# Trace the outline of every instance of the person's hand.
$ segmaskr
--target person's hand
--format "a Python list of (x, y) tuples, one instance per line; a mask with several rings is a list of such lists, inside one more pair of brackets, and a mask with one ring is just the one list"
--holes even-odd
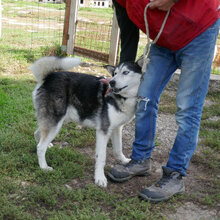
[(167, 11), (175, 4), (173, 0), (151, 0), (151, 3), (149, 7), (151, 9), (156, 9), (156, 8), (163, 11)]
[(109, 77), (105, 78), (100, 79), (100, 81), (107, 85), (109, 85), (109, 83), (111, 80), (111, 78)]
[[(109, 85), (109, 83), (111, 80), (111, 78), (109, 77), (105, 78), (100, 79), (101, 82), (107, 85)], [(109, 86), (105, 94), (105, 97), (110, 93), (111, 89)]]

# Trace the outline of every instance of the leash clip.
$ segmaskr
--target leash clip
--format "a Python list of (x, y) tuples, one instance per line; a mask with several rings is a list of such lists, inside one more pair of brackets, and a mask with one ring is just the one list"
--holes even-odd
[(147, 66), (150, 61), (149, 57), (148, 59), (147, 56), (145, 56), (143, 60), (143, 63), (141, 71), (142, 71), (142, 73), (143, 75), (146, 71)]

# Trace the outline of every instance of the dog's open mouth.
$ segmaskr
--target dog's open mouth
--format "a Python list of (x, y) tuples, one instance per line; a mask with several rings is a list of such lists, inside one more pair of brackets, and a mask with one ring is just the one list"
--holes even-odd
[(122, 91), (124, 89), (128, 87), (127, 85), (121, 88), (111, 88), (112, 92), (114, 93), (118, 93)]

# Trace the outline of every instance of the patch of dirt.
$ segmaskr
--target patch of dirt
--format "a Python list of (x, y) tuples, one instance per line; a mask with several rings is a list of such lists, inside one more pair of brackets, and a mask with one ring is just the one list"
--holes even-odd
[(205, 206), (199, 206), (195, 204), (192, 202), (186, 202), (186, 203), (176, 209), (176, 213), (169, 214), (165, 214), (165, 215), (168, 219), (177, 220), (200, 220), (198, 219), (205, 220), (213, 220), (218, 219), (218, 214), (216, 210), (210, 210)]

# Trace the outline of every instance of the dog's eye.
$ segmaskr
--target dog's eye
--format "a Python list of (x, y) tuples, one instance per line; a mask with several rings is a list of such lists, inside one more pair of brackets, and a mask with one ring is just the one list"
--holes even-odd
[(123, 75), (127, 75), (129, 72), (130, 71), (125, 71), (124, 70)]

